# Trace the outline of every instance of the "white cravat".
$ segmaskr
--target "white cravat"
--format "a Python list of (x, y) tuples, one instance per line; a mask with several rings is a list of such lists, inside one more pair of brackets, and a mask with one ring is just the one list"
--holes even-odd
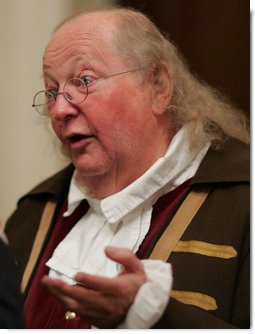
[[(50, 269), (49, 275), (53, 277), (59, 277), (71, 284), (75, 284), (72, 277), (79, 271), (111, 277), (117, 276), (119, 269), (118, 265), (105, 256), (104, 249), (107, 245), (131, 248), (135, 253), (144, 239), (149, 229), (153, 205), (159, 197), (177, 187), (194, 175), (209, 147), (209, 142), (190, 144), (188, 134), (188, 128), (183, 127), (174, 137), (164, 157), (156, 161), (145, 174), (120, 192), (101, 200), (91, 198), (83, 187), (83, 190), (76, 182), (74, 173), (71, 183), (68, 198), (68, 210), (64, 213), (64, 217), (70, 215), (84, 198), (88, 201), (90, 207), (87, 213), (81, 218), (64, 239), (56, 248), (51, 259), (46, 264)], [(142, 301), (151, 301), (151, 297), (156, 302), (157, 297), (153, 295), (157, 284), (161, 302), (163, 297), (160, 291), (170, 290), (172, 279), (170, 273), (169, 265), (160, 261), (144, 260), (143, 262), (149, 282), (144, 284), (143, 289), (138, 290), (137, 305)], [(132, 306), (131, 315), (127, 316), (127, 322), (120, 328), (147, 328), (152, 325), (150, 321), (155, 317), (149, 313), (155, 311), (153, 307), (148, 309), (145, 315), (140, 316), (139, 321), (135, 321), (134, 313), (140, 312), (141, 306), (137, 312), (136, 303)], [(161, 315), (166, 305), (169, 294), (167, 295), (161, 304)], [(157, 275), (153, 269), (153, 263), (157, 272), (162, 273), (160, 280), (156, 279)], [(151, 284), (152, 295), (148, 294), (146, 285)], [(146, 291), (145, 299), (142, 290)], [(158, 267), (162, 268), (161, 272)]]

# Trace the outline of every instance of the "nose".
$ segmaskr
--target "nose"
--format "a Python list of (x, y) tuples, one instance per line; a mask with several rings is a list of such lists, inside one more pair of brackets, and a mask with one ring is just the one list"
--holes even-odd
[(65, 96), (63, 92), (59, 92), (56, 97), (56, 100), (54, 104), (51, 108), (50, 115), (58, 121), (63, 120), (69, 117), (74, 117), (78, 115), (78, 108), (73, 104), (68, 101)]

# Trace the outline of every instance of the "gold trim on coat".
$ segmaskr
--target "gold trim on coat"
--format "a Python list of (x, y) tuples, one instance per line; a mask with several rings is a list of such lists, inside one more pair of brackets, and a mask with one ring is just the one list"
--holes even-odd
[(163, 261), (167, 261), (171, 253), (175, 247), (178, 241), (183, 234), (186, 229), (189, 225), (199, 209), (202, 205), (206, 199), (209, 193), (210, 189), (202, 189), (198, 191), (191, 191), (187, 196), (181, 205), (169, 224), (156, 244), (149, 258), (152, 259), (159, 259)]
[(171, 297), (177, 300), (182, 303), (191, 305), (196, 306), (205, 310), (210, 311), (215, 310), (217, 309), (217, 305), (216, 300), (212, 297), (205, 294), (199, 293), (198, 292), (186, 291), (172, 290), (170, 294)]
[(36, 263), (39, 257), (44, 241), (50, 226), (51, 221), (56, 207), (56, 203), (50, 201), (48, 202), (47, 202), (42, 215), (38, 230), (36, 236), (28, 262), (23, 275), (21, 286), (21, 291), (24, 292), (28, 283)]
[(234, 247), (227, 245), (219, 245), (195, 240), (192, 240), (188, 241), (179, 241), (173, 250), (173, 252), (185, 252), (194, 253), (207, 256), (221, 258), (225, 259), (229, 259), (237, 256), (237, 252)]

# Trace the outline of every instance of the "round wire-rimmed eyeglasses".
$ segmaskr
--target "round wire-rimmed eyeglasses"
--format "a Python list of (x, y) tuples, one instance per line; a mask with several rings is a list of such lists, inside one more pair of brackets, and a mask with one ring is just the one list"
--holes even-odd
[[(67, 80), (63, 88), (63, 92), (59, 92), (53, 89), (46, 90), (42, 90), (38, 92), (34, 95), (32, 107), (34, 107), (39, 114), (45, 116), (50, 116), (54, 113), (50, 111), (54, 105), (56, 101), (58, 95), (63, 95), (67, 101), (72, 104), (76, 105), (80, 104), (85, 101), (87, 97), (89, 92), (89, 87), (88, 89), (89, 82), (86, 82), (85, 77), (83, 78), (74, 77), (68, 80)], [(99, 79), (93, 79), (92, 83), (99, 81), (97, 80), (107, 79), (112, 77), (146, 69), (145, 67), (140, 67), (142, 68), (138, 68), (117, 73), (98, 78)]]

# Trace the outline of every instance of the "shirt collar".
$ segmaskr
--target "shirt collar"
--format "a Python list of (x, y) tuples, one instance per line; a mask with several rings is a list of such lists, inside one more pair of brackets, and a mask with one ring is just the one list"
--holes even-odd
[(159, 159), (137, 180), (121, 191), (101, 200), (90, 197), (86, 189), (80, 187), (75, 180), (76, 170), (73, 175), (68, 196), (68, 210), (63, 214), (66, 216), (70, 215), (84, 198), (88, 201), (91, 208), (100, 215), (104, 215), (109, 223), (116, 223), (121, 221), (127, 214), (143, 205), (153, 205), (158, 198), (165, 193), (172, 190), (190, 178), (193, 177), (197, 169), (209, 147), (209, 142), (190, 143), (189, 138), (189, 128), (183, 127), (177, 133), (172, 140), (165, 155)]

